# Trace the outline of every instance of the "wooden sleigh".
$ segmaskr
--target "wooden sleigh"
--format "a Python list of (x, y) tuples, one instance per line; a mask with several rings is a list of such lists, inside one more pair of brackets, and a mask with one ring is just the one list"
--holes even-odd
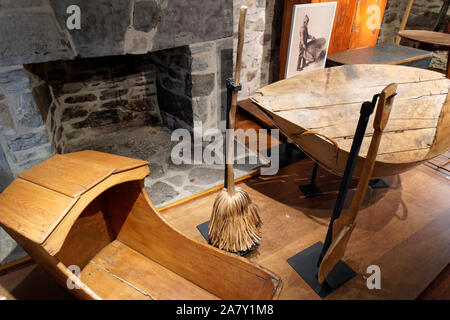
[[(29, 254), (38, 263), (57, 279), (64, 288), (77, 287), (70, 292), (81, 299), (273, 299), (278, 297), (281, 289), (281, 281), (279, 277), (259, 266), (249, 263), (243, 258), (189, 238), (173, 228), (159, 215), (146, 194), (143, 182), (149, 171), (147, 162), (93, 151), (85, 151), (55, 156), (20, 174), (0, 196), (0, 224)], [(78, 269), (82, 272), (77, 275), (71, 271)]]
[[(384, 134), (376, 160), (373, 177), (380, 177), (398, 174), (407, 170), (446, 151), (450, 146), (450, 99), (449, 95), (450, 81), (443, 74), (427, 70), (403, 66), (381, 65), (346, 65), (304, 73), (275, 83), (258, 90), (256, 95), (251, 98), (273, 121), (278, 128), (312, 158), (329, 170), (342, 175), (346, 164), (359, 116), (361, 106), (364, 101), (371, 101), (373, 96), (380, 93), (382, 89), (391, 83), (398, 83), (398, 88), (390, 119)], [(354, 176), (360, 176), (362, 167), (373, 132), (373, 117), (371, 117), (354, 172)]]

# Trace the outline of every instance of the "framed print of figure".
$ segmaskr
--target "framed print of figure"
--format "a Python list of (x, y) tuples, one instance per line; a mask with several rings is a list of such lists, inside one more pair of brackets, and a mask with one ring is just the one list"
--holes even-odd
[(296, 5), (294, 6), (287, 58), (285, 77), (286, 79), (302, 72), (324, 68), (333, 25), (337, 2), (326, 2), (324, 3), (319, 3)]

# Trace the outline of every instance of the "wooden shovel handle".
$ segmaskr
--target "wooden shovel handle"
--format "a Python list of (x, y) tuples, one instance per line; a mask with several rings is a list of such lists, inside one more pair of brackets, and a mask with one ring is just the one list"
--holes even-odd
[(374, 129), (382, 132), (386, 125), (390, 114), (393, 101), (393, 97), (396, 92), (397, 88), (397, 84), (394, 83), (389, 85), (382, 91), (380, 95), (379, 100), (376, 111), (374, 122)]
[[(241, 6), (240, 10), (240, 14), (238, 30), (238, 41), (236, 57), (236, 61), (234, 79), (234, 85), (239, 85), (240, 79), (240, 74), (242, 63), (242, 55), (244, 42), (245, 24), (247, 10), (247, 6)], [(227, 148), (227, 189), (229, 193), (234, 193), (234, 175), (233, 166), (234, 158), (233, 160), (234, 148), (234, 136), (230, 135)], [(237, 104), (238, 93), (239, 92), (235, 91), (232, 93), (231, 106), (228, 116), (229, 122), (229, 126), (227, 129), (235, 130), (235, 119)]]
[(381, 93), (378, 101), (374, 123), (374, 132), (370, 144), (368, 152), (365, 159), (362, 171), (356, 190), (349, 208), (337, 219), (333, 222), (333, 239), (329, 249), (325, 255), (319, 268), (318, 277), (319, 283), (323, 283), (328, 275), (333, 269), (336, 264), (341, 260), (344, 255), (350, 237), (355, 227), (355, 221), (360, 207), (363, 201), (368, 184), (372, 174), (381, 140), (382, 133), (387, 123), (393, 102), (393, 98), (397, 88), (397, 84), (389, 84)]

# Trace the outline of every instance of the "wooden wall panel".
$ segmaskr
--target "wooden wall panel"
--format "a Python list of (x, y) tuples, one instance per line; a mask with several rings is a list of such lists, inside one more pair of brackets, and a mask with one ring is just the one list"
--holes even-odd
[(387, 0), (359, 0), (358, 3), (351, 33), (350, 45), (349, 49), (351, 49), (369, 46), (375, 46), (378, 38), (380, 25), (382, 21)]
[[(333, 28), (328, 51), (328, 54), (330, 54), (346, 50), (349, 48), (353, 22), (357, 6), (357, 0), (337, 0), (337, 4)], [(320, 2), (330, 2), (334, 0), (314, 0), (313, 3)]]

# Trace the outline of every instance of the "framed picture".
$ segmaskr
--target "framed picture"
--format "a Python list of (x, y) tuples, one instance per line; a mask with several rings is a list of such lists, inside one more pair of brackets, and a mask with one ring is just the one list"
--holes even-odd
[(319, 3), (295, 5), (293, 9), (289, 44), (286, 61), (285, 78), (288, 78), (303, 72), (324, 68), (334, 21), (337, 2), (326, 2), (324, 3)]

